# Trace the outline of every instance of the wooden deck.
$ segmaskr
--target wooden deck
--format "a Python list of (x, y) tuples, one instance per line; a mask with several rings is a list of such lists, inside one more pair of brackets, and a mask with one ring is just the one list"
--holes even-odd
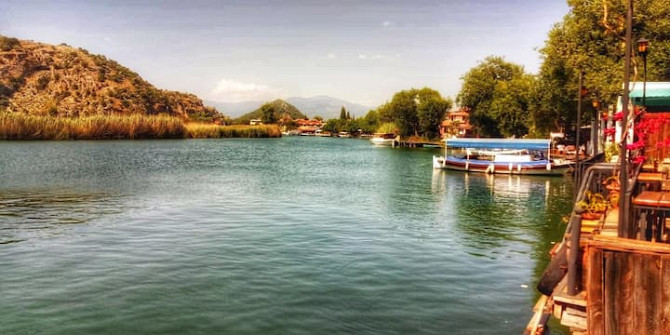
[[(638, 180), (631, 197), (632, 222), (627, 222), (638, 233), (630, 238), (619, 238), (619, 208), (610, 209), (599, 219), (585, 219), (578, 214), (573, 214), (577, 219), (575, 228), (579, 239), (578, 248), (570, 248), (570, 241), (573, 235), (569, 229), (559, 248), (566, 248), (569, 257), (575, 249), (578, 266), (576, 272), (576, 294), (570, 294), (568, 288), (569, 275), (565, 276), (554, 288), (551, 296), (543, 296), (546, 300), (542, 311), (536, 311), (526, 330), (526, 334), (542, 334), (546, 326), (532, 322), (547, 322), (542, 317), (548, 310), (575, 334), (670, 334), (670, 193), (663, 185), (667, 180), (667, 176), (660, 176), (655, 173), (646, 173)], [(591, 182), (591, 187), (602, 185), (601, 178)], [(573, 263), (568, 262), (568, 273)], [(609, 192), (601, 188), (600, 192)]]

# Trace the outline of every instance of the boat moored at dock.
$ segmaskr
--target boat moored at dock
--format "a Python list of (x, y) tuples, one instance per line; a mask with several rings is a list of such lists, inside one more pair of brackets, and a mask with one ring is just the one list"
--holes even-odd
[(564, 162), (552, 160), (550, 156), (550, 140), (538, 139), (472, 139), (457, 138), (445, 140), (445, 156), (433, 156), (433, 168), (438, 169), (447, 169), (460, 171), (499, 174), (544, 175), (563, 175), (570, 169), (570, 165)]
[(393, 146), (394, 144), (395, 138), (395, 134), (389, 133), (376, 133), (372, 135), (374, 136), (370, 139), (370, 141), (373, 145), (380, 146)]

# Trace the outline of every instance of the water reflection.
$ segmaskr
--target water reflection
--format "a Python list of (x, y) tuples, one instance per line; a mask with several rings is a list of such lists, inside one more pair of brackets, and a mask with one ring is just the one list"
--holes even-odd
[[(516, 247), (508, 242), (517, 242), (522, 245), (536, 247), (538, 240), (555, 240), (559, 238), (562, 227), (560, 218), (569, 206), (565, 201), (570, 191), (565, 187), (567, 183), (561, 178), (544, 177), (474, 174), (435, 170), (432, 177), (431, 192), (438, 201), (453, 211), (455, 231), (462, 234), (463, 243), (477, 252), (476, 256), (496, 257), (497, 254), (517, 251), (525, 248)], [(496, 251), (495, 249), (503, 247), (508, 249)], [(490, 250), (483, 253), (482, 248)]]
[(58, 234), (62, 233), (67, 226), (86, 223), (103, 215), (123, 212), (119, 203), (115, 198), (102, 194), (85, 194), (63, 191), (56, 193), (42, 190), (38, 191), (16, 191), (4, 190), (0, 195), (0, 244), (7, 244), (20, 242), (40, 236)]

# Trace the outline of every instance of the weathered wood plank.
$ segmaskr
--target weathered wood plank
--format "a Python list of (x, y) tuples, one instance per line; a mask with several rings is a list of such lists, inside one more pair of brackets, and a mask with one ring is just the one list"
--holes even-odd
[(603, 252), (604, 264), (604, 324), (605, 334), (610, 335), (614, 335), (619, 334), (617, 324), (618, 324), (616, 316), (615, 308), (618, 297), (617, 277), (615, 279), (615, 273), (617, 273), (616, 267), (617, 265), (614, 256), (614, 252)]
[(654, 243), (650, 242), (606, 236), (596, 235), (588, 243), (588, 245), (606, 250), (628, 252), (632, 252), (641, 254), (658, 255), (670, 255), (670, 244), (662, 243)]
[(561, 319), (561, 324), (568, 327), (572, 328), (576, 328), (578, 330), (584, 330), (584, 332), (587, 328), (587, 322), (585, 317), (583, 316), (573, 314), (569, 313), (566, 309), (566, 312), (565, 310)]
[(632, 286), (633, 294), (633, 309), (628, 311), (633, 315), (633, 328), (640, 335), (647, 335), (647, 323), (646, 316), (647, 310), (646, 293), (646, 289), (644, 286), (644, 277), (645, 272), (643, 268), (644, 264), (644, 256), (637, 254), (627, 254), (632, 263), (633, 273), (633, 279), (630, 285)]
[(605, 333), (604, 324), (603, 301), (603, 254), (602, 250), (595, 248), (588, 248), (587, 252), (589, 260), (589, 265), (587, 283), (587, 296), (588, 329), (588, 333), (594, 335), (600, 335)]
[(640, 256), (627, 253), (615, 253), (615, 261), (617, 264), (617, 271), (614, 275), (617, 283), (617, 290), (619, 293), (619, 298), (612, 303), (616, 304), (615, 309), (617, 312), (617, 320), (619, 324), (619, 334), (638, 334), (635, 327), (634, 302), (634, 272), (633, 268), (634, 260), (633, 256)]
[(661, 298), (663, 308), (661, 320), (659, 321), (661, 326), (659, 333), (662, 334), (670, 334), (670, 258), (664, 256), (662, 259), (660, 274), (661, 272), (661, 291), (659, 295)]
[(661, 256), (646, 256), (643, 267), (646, 271), (646, 279), (643, 283), (647, 290), (646, 300), (648, 301), (647, 328), (649, 334), (662, 334), (660, 333), (662, 314), (662, 295), (660, 294), (662, 289), (661, 266)]

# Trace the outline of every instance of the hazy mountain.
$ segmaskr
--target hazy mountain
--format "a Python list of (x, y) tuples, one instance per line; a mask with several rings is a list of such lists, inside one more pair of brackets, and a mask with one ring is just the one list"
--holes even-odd
[(369, 107), (339, 99), (327, 96), (316, 96), (311, 98), (293, 97), (286, 99), (286, 101), (292, 104), (307, 116), (312, 117), (319, 115), (325, 120), (335, 118), (339, 118), (342, 105), (353, 116), (360, 117), (364, 116), (370, 109)]
[(234, 119), (246, 114), (255, 110), (265, 103), (267, 101), (245, 101), (236, 103), (226, 102), (206, 101), (205, 102), (206, 105), (214, 107), (221, 113)]
[[(341, 108), (343, 105), (352, 116), (360, 117), (365, 115), (369, 111), (369, 107), (339, 99), (327, 96), (317, 96), (308, 98), (298, 97), (292, 97), (285, 100), (293, 105), (304, 114), (311, 118), (317, 115), (321, 115), (324, 119), (339, 118)], [(235, 103), (226, 102), (204, 101), (209, 106), (213, 106), (220, 112), (232, 118), (237, 118), (243, 115), (252, 112), (262, 105), (267, 101), (246, 101)]]

